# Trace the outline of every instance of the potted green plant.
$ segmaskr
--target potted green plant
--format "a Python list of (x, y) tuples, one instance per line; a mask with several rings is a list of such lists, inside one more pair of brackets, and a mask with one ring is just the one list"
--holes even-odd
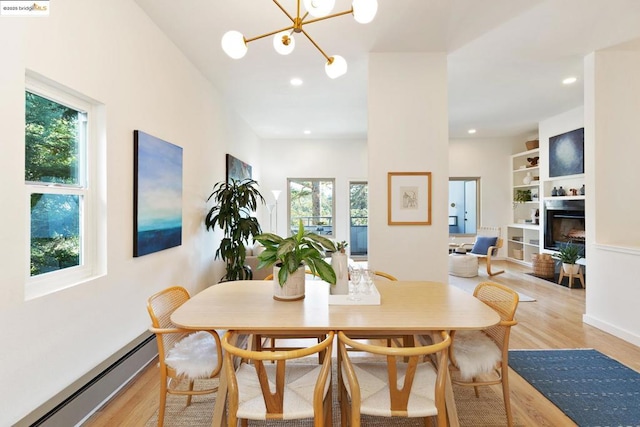
[(565, 273), (570, 274), (573, 269), (573, 274), (577, 274), (579, 266), (575, 263), (582, 257), (582, 252), (580, 247), (572, 243), (572, 241), (570, 241), (565, 244), (561, 245), (557, 253), (553, 253), (552, 257), (561, 261), (562, 262)]
[(223, 230), (224, 235), (215, 254), (215, 259), (221, 258), (226, 264), (226, 272), (222, 279), (224, 281), (252, 279), (253, 275), (251, 268), (245, 265), (246, 253), (246, 247), (249, 243), (249, 239), (261, 233), (261, 228), (257, 219), (253, 215), (260, 201), (264, 205), (265, 200), (257, 188), (258, 183), (251, 179), (240, 180), (230, 179), (229, 182), (219, 182), (214, 186), (213, 191), (207, 200), (214, 200), (214, 205), (208, 212), (205, 218), (205, 223), (208, 231), (218, 226)]
[(527, 202), (532, 200), (531, 190), (516, 190), (514, 201), (516, 203), (522, 203)]
[[(272, 233), (266, 233), (255, 236), (254, 239), (263, 245), (265, 249), (258, 257), (259, 261), (258, 268), (268, 267), (274, 264), (274, 281), (280, 285), (274, 288), (274, 298), (288, 300), (304, 298), (304, 273), (306, 267), (315, 275), (332, 285), (336, 283), (336, 275), (331, 265), (324, 260), (324, 250), (335, 252), (336, 248), (333, 242), (329, 239), (309, 231), (305, 229), (300, 219), (298, 231), (290, 237), (284, 238)], [(291, 284), (292, 289), (277, 290), (283, 288)], [(289, 279), (295, 276), (293, 283), (289, 283)], [(300, 285), (300, 276), (302, 276), (302, 282)]]

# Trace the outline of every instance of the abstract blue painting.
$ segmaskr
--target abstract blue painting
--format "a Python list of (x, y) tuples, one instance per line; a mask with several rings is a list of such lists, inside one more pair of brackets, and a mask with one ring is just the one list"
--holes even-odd
[(549, 138), (549, 177), (557, 177), (584, 173), (584, 128), (580, 128), (569, 132), (554, 136)]
[(135, 129), (134, 134), (134, 257), (137, 257), (181, 245), (182, 223), (182, 148)]
[(252, 178), (252, 166), (240, 160), (229, 154), (226, 154), (227, 183), (229, 184), (232, 179), (240, 181)]

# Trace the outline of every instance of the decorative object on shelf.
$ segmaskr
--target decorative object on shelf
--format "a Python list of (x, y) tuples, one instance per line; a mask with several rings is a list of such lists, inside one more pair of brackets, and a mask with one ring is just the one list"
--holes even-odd
[(513, 257), (518, 260), (523, 260), (523, 251), (518, 249), (513, 249)]
[(569, 188), (570, 195), (573, 196), (577, 196), (578, 194), (578, 189), (572, 188), (570, 190)]
[(532, 191), (532, 192), (531, 196), (533, 201), (537, 201), (538, 199), (538, 192), (536, 191)]
[(560, 196), (565, 196), (566, 194), (566, 193), (562, 186), (560, 186), (557, 192), (557, 195)]
[(432, 176), (431, 172), (388, 172), (388, 225), (431, 225), (431, 186)]
[(526, 185), (529, 185), (532, 181), (533, 180), (532, 176), (530, 172), (527, 172), (527, 173), (523, 179), (523, 183)]
[(516, 190), (516, 192), (514, 198), (514, 206), (515, 208), (515, 204), (520, 203), (529, 202), (527, 201), (532, 201), (531, 192), (532, 191), (528, 189), (526, 190)]
[(264, 198), (256, 187), (258, 183), (250, 178), (240, 181), (232, 178), (228, 181), (218, 182), (214, 187), (212, 192), (207, 201), (213, 200), (214, 204), (205, 217), (206, 230), (212, 230), (218, 225), (223, 231), (224, 235), (215, 254), (216, 259), (220, 258), (226, 263), (226, 272), (222, 279), (226, 281), (252, 279), (253, 275), (251, 268), (245, 265), (246, 249), (250, 238), (259, 235), (262, 231), (257, 218), (251, 215), (256, 211), (259, 202), (265, 203)]
[(531, 150), (539, 148), (539, 140), (529, 140), (531, 141), (526, 141), (525, 143), (527, 150)]
[(579, 174), (584, 173), (584, 128), (580, 128), (572, 131), (549, 138), (549, 177), (554, 177)]
[[(274, 265), (274, 284), (284, 286), (290, 275), (296, 273), (300, 267), (306, 265), (312, 273), (332, 285), (336, 285), (336, 274), (331, 265), (324, 260), (324, 249), (336, 253), (336, 247), (330, 239), (305, 230), (302, 220), (300, 220), (298, 231), (290, 237), (284, 238), (272, 233), (263, 233), (253, 238), (266, 248), (258, 257), (259, 261), (258, 269)], [(281, 299), (292, 300), (304, 298), (304, 293), (300, 296), (289, 295), (285, 296), (274, 294), (274, 299)], [(304, 267), (302, 274), (304, 278)]]
[(539, 224), (539, 209), (531, 209), (531, 219), (533, 224)]
[(579, 190), (579, 194), (581, 195), (585, 195), (585, 185), (583, 184), (581, 188)]
[(287, 55), (293, 51), (295, 47), (294, 33), (298, 34), (302, 33), (326, 59), (325, 72), (331, 79), (336, 78), (346, 73), (347, 69), (347, 64), (344, 58), (338, 55), (328, 56), (310, 36), (303, 26), (343, 15), (352, 14), (357, 23), (366, 24), (373, 20), (377, 12), (378, 5), (377, 0), (354, 0), (350, 10), (330, 14), (336, 0), (303, 0), (306, 11), (301, 17), (301, 0), (297, 0), (297, 7), (295, 16), (286, 11), (277, 0), (273, 1), (291, 21), (292, 25), (271, 32), (247, 39), (239, 31), (229, 31), (224, 34), (221, 42), (224, 52), (233, 59), (239, 59), (245, 56), (250, 42), (274, 35), (273, 44), (277, 53)]
[(529, 166), (527, 167), (534, 167), (538, 166), (538, 164), (539, 156), (534, 156), (536, 157), (531, 157), (527, 158), (528, 163), (529, 161)]
[(558, 191), (556, 187), (553, 187), (552, 191), (551, 189), (551, 196), (558, 196)]

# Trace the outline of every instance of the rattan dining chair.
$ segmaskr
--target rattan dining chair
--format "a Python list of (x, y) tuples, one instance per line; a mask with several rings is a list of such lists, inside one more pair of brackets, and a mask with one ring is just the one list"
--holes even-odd
[[(225, 366), (228, 384), (228, 424), (235, 427), (240, 419), (243, 426), (247, 426), (247, 420), (267, 420), (314, 419), (314, 427), (332, 426), (332, 398), (331, 357), (325, 357), (322, 365), (313, 362), (305, 363), (301, 359), (323, 352), (331, 354), (334, 336), (334, 331), (329, 332), (323, 341), (309, 347), (284, 351), (273, 351), (269, 350), (257, 351), (238, 347), (233, 344), (238, 332), (229, 331), (222, 337), (222, 345), (225, 352)], [(241, 359), (239, 364), (235, 364), (234, 357)]]
[(513, 426), (513, 420), (510, 403), (510, 397), (508, 377), (508, 362), (509, 340), (511, 327), (517, 324), (515, 314), (519, 301), (518, 293), (503, 285), (491, 282), (482, 282), (474, 289), (474, 296), (482, 301), (496, 311), (500, 316), (501, 320), (499, 324), (480, 331), (451, 331), (452, 344), (448, 351), (451, 363), (451, 374), (453, 383), (465, 386), (473, 386), (477, 397), (479, 396), (478, 386), (501, 384), (508, 426)]
[[(160, 377), (160, 400), (158, 420), (158, 426), (162, 426), (164, 422), (166, 399), (167, 394), (187, 395), (187, 407), (191, 404), (191, 396), (213, 393), (217, 391), (217, 386), (198, 390), (194, 390), (194, 379), (212, 379), (219, 375), (222, 365), (222, 349), (219, 335), (214, 331), (202, 331), (196, 332), (179, 328), (171, 322), (170, 317), (173, 312), (191, 297), (185, 287), (175, 286), (163, 290), (151, 296), (147, 303), (147, 309), (153, 325), (148, 329), (155, 334), (158, 348)], [(184, 380), (188, 383), (186, 388), (180, 385)]]
[[(447, 419), (445, 397), (445, 388), (448, 360), (447, 350), (451, 342), (449, 335), (444, 331), (439, 334), (440, 342), (423, 346), (401, 347), (389, 347), (368, 344), (352, 339), (343, 332), (338, 332), (338, 352), (341, 356), (338, 368), (339, 386), (339, 397), (341, 408), (341, 420), (343, 426), (359, 427), (361, 423), (361, 416), (423, 418), (426, 426), (429, 417), (435, 417), (438, 426), (447, 426)], [(368, 353), (376, 358), (349, 357), (348, 347)]]

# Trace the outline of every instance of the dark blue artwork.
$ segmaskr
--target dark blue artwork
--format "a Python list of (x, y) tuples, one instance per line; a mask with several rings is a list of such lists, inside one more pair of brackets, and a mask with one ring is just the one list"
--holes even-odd
[(580, 128), (566, 133), (551, 137), (549, 140), (549, 177), (555, 177), (579, 174), (584, 173), (584, 128)]
[(135, 130), (134, 136), (134, 256), (137, 257), (181, 245), (182, 223), (182, 148), (140, 131)]
[(252, 167), (248, 164), (240, 160), (229, 154), (227, 154), (226, 156), (227, 180), (228, 184), (231, 179), (241, 181), (245, 179), (252, 179)]

